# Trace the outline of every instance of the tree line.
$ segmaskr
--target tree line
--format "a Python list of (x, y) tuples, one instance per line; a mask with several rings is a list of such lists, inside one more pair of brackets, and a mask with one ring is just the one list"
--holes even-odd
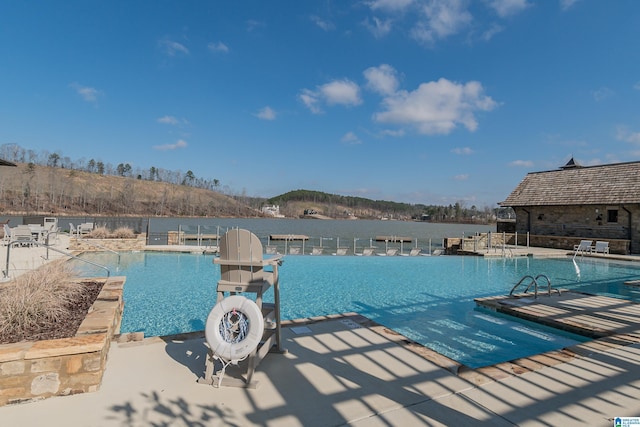
[(288, 202), (299, 201), (313, 203), (320, 203), (331, 206), (340, 206), (352, 211), (364, 212), (368, 210), (379, 212), (389, 217), (396, 218), (410, 218), (416, 220), (423, 220), (439, 222), (486, 222), (501, 218), (508, 218), (512, 212), (511, 208), (498, 208), (492, 209), (485, 207), (480, 209), (474, 205), (467, 208), (462, 202), (446, 205), (435, 205), (413, 204), (380, 200), (373, 200), (360, 197), (344, 196), (309, 190), (295, 190), (270, 199), (268, 203), (278, 205), (284, 205)]
[(16, 144), (0, 144), (0, 158), (13, 162), (73, 170), (77, 170), (102, 175), (108, 175), (135, 178), (141, 180), (155, 181), (217, 191), (221, 182), (217, 179), (209, 179), (198, 177), (190, 170), (184, 172), (177, 170), (170, 170), (153, 166), (146, 169), (126, 163), (120, 163), (115, 165), (92, 158), (88, 160), (84, 158), (74, 160), (67, 156), (63, 156), (60, 151), (51, 152), (47, 150), (36, 151), (31, 149), (26, 149)]

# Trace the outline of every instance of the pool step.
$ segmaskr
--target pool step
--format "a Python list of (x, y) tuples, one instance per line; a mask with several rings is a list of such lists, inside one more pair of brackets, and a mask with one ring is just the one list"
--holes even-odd
[(593, 338), (599, 338), (619, 334), (640, 334), (640, 324), (636, 323), (640, 315), (640, 304), (616, 298), (586, 294), (570, 291), (563, 291), (562, 295), (540, 296), (536, 299), (529, 295), (498, 296), (475, 299), (477, 305), (502, 313), (511, 315), (548, 326)]

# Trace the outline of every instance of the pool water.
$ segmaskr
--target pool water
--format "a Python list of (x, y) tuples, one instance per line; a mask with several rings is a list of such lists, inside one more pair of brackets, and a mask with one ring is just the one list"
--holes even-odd
[[(637, 300), (640, 296), (637, 290), (623, 285), (624, 281), (639, 278), (640, 270), (630, 264), (581, 259), (575, 264), (569, 259), (498, 258), (444, 256), (438, 257), (361, 257), (307, 256), (286, 256), (280, 274), (282, 319), (293, 319), (348, 312), (357, 312), (404, 335), (413, 340), (470, 367), (480, 367), (561, 348), (586, 340), (581, 337), (477, 308), (473, 298), (507, 294), (522, 276), (544, 274), (550, 278), (554, 287)], [(112, 275), (127, 276), (124, 292), (125, 308), (121, 329), (122, 333), (141, 331), (147, 336), (165, 335), (203, 330), (207, 316), (216, 301), (216, 284), (220, 276), (219, 267), (213, 264), (211, 255), (141, 252), (122, 254), (119, 267), (115, 254), (85, 254), (87, 259), (110, 268)], [(83, 264), (84, 275), (104, 275), (103, 271)], [(274, 301), (270, 290), (264, 299)]]

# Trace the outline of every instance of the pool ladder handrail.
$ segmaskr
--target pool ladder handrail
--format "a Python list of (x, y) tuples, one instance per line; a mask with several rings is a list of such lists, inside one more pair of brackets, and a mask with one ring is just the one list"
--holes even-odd
[(542, 278), (546, 279), (547, 283), (547, 292), (550, 297), (553, 291), (557, 291), (559, 296), (561, 294), (561, 290), (552, 288), (551, 284), (551, 280), (544, 274), (538, 274), (537, 276), (527, 275), (523, 276), (517, 284), (510, 290), (509, 296), (513, 296), (514, 291), (527, 279), (531, 279), (524, 291), (524, 294), (528, 293), (532, 285), (534, 286), (534, 298), (538, 298), (538, 287), (539, 289), (538, 279)]
[(88, 244), (108, 252), (115, 254), (117, 257), (117, 266), (119, 267), (120, 265), (121, 255), (120, 253), (116, 251), (99, 244), (95, 242), (93, 242), (89, 240), (84, 239), (83, 238), (82, 243)]
[(48, 258), (48, 251), (52, 250), (73, 259), (104, 269), (107, 273), (107, 277), (110, 277), (110, 271), (108, 267), (99, 264), (94, 262), (77, 256), (65, 251), (55, 248), (48, 244), (44, 243), (32, 239), (28, 240), (12, 241), (7, 244), (6, 267), (2, 272), (4, 280), (9, 278), (9, 269), (10, 263), (11, 247), (19, 244), (21, 245), (26, 243), (27, 244), (45, 247), (47, 251), (45, 257), (42, 257), (46, 260), (50, 259)]

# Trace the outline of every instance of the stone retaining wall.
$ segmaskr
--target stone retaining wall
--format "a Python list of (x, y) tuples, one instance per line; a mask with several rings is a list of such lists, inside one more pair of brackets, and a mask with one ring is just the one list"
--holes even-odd
[(76, 238), (74, 237), (70, 239), (69, 246), (69, 250), (86, 251), (92, 251), (108, 249), (110, 250), (119, 251), (144, 250), (146, 245), (146, 234), (142, 234), (135, 238), (131, 239), (113, 238), (100, 239), (92, 238)]
[(69, 338), (0, 345), (0, 406), (15, 403), (42, 399), (56, 395), (67, 395), (98, 390), (102, 379), (112, 338), (119, 333), (124, 304), (122, 294), (126, 277), (109, 277), (74, 337)]

